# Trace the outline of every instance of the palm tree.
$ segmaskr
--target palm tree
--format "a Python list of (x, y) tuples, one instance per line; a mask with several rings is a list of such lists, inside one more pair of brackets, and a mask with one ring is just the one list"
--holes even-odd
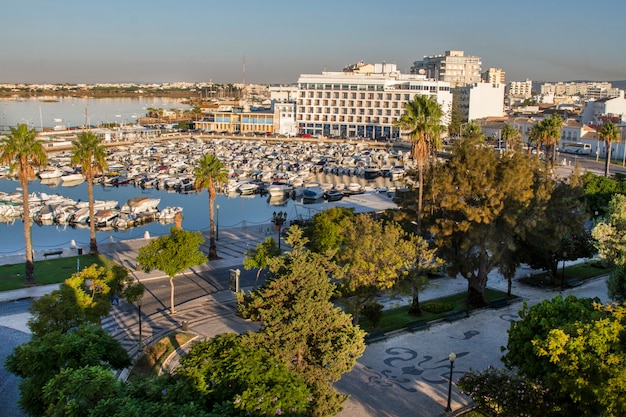
[(563, 124), (563, 120), (558, 114), (554, 114), (541, 122), (544, 127), (544, 144), (550, 147), (552, 152), (551, 161), (551, 166), (553, 169), (556, 159), (556, 153), (557, 145), (561, 137), (562, 128)]
[(485, 141), (485, 135), (480, 126), (476, 121), (471, 121), (466, 124), (461, 134), (462, 137), (468, 139), (477, 140), (481, 142)]
[(194, 170), (195, 184), (196, 193), (203, 188), (208, 188), (210, 223), (210, 239), (209, 258), (213, 259), (217, 258), (215, 238), (214, 211), (214, 203), (217, 193), (217, 189), (221, 184), (225, 184), (228, 180), (228, 173), (226, 168), (222, 161), (213, 154), (208, 153), (203, 156)]
[(424, 166), (427, 163), (432, 151), (440, 147), (441, 120), (443, 113), (441, 107), (433, 96), (420, 95), (416, 95), (413, 100), (405, 104), (405, 111), (396, 124), (402, 130), (408, 131), (408, 135), (412, 143), (412, 156), (417, 165), (419, 178), (417, 227), (417, 233), (421, 235), (421, 223), (423, 199), (423, 181)]
[(31, 219), (29, 207), (29, 199), (28, 184), (30, 180), (34, 179), (35, 173), (35, 168), (45, 166), (47, 162), (47, 154), (42, 144), (37, 138), (37, 132), (33, 129), (29, 129), (26, 124), (20, 124), (15, 128), (11, 127), (9, 134), (0, 139), (0, 163), (9, 165), (10, 174), (16, 172), (22, 188), (24, 237), (26, 254), (25, 256), (26, 262), (25, 272), (27, 285), (32, 285), (35, 283), (34, 278), (34, 263), (31, 236)]
[(508, 152), (509, 149), (515, 149), (519, 143), (521, 136), (521, 132), (517, 129), (511, 125), (506, 122), (503, 127), (501, 132), (501, 136), (505, 143), (505, 148)]
[(610, 120), (603, 124), (598, 133), (601, 139), (603, 139), (607, 150), (606, 154), (605, 167), (605, 177), (609, 177), (610, 164), (612, 149), (612, 143), (619, 142), (620, 138), (620, 131), (617, 125), (613, 124)]
[(543, 123), (539, 122), (534, 125), (530, 128), (529, 135), (529, 141), (532, 143), (536, 143), (537, 157), (538, 159), (540, 156), (541, 148), (544, 144), (545, 138), (545, 127)]
[(88, 192), (90, 237), (90, 254), (98, 254), (94, 217), (95, 213), (93, 191), (93, 181), (95, 174), (102, 173), (107, 169), (106, 152), (101, 139), (94, 133), (90, 131), (86, 131), (79, 134), (77, 138), (73, 143), (71, 162), (75, 165), (81, 165), (82, 172), (86, 179)]

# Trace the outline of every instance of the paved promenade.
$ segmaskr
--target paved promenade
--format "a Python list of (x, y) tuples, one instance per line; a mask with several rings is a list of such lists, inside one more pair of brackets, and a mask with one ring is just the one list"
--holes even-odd
[[(521, 300), (501, 309), (486, 309), (474, 312), (467, 318), (451, 323), (444, 322), (433, 324), (429, 329), (413, 333), (401, 332), (389, 336), (386, 340), (369, 345), (354, 369), (337, 383), (337, 389), (351, 395), (339, 417), (388, 416), (441, 416), (446, 406), (449, 371), (448, 353), (455, 352), (458, 357), (454, 365), (453, 381), (471, 369), (482, 369), (490, 365), (500, 367), (500, 346), (506, 345), (508, 329), (512, 320), (516, 320), (522, 299), (531, 304), (554, 297), (559, 291), (529, 287), (514, 281), (513, 291)], [(177, 306), (175, 319), (166, 315), (151, 317), (142, 324), (144, 342), (148, 343), (175, 329), (181, 329), (184, 320), (189, 331), (201, 338), (211, 337), (229, 331), (240, 332), (256, 328), (255, 324), (235, 316), (236, 304), (231, 291), (220, 291)], [(268, 227), (251, 226), (246, 228), (220, 230), (218, 249), (221, 259), (209, 262), (204, 268), (208, 271), (218, 268), (241, 268), (244, 252), (268, 237)], [(102, 326), (118, 338), (132, 355), (137, 353), (138, 339), (136, 310), (114, 308), (111, 314), (103, 320)], [(102, 254), (130, 268), (134, 277), (140, 281), (164, 278), (158, 270), (148, 274), (134, 270), (134, 262), (138, 249), (147, 243), (146, 239), (132, 240), (98, 245)], [(442, 296), (467, 291), (466, 281), (461, 278), (443, 278), (437, 280), (419, 296), (422, 302)], [(607, 302), (605, 279), (597, 278), (580, 287), (565, 290), (563, 295), (572, 294), (581, 297), (593, 296)], [(0, 302), (26, 298), (36, 298), (58, 287), (53, 285), (0, 293)], [(26, 325), (28, 314), (0, 317), (0, 325), (28, 333)], [(470, 404), (469, 398), (462, 396), (453, 385), (452, 396), (452, 410), (458, 410)], [(488, 287), (506, 291), (506, 281), (495, 272), (489, 275)], [(386, 307), (407, 304), (409, 299), (385, 297), (380, 300)], [(14, 259), (10, 258), (0, 259), (0, 264), (24, 262), (19, 256)], [(66, 248), (62, 256), (76, 255), (76, 249)], [(517, 277), (526, 276), (532, 270), (521, 268)], [(177, 359), (175, 354), (168, 366), (175, 366)]]

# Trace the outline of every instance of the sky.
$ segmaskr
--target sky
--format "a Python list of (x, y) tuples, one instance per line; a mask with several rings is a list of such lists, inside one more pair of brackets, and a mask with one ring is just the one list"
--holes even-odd
[(442, 54), (448, 50), (463, 50), (465, 54), (481, 57), (483, 71), (491, 67), (505, 69), (507, 81), (568, 81), (577, 80), (610, 81), (626, 79), (626, 54), (623, 47), (626, 36), (626, 2), (622, 0), (570, 1), (550, 0), (500, 1), (490, 0), (241, 0), (167, 0), (0, 0), (0, 83), (140, 83), (191, 82), (283, 84), (296, 83), (300, 74), (318, 74), (324, 71), (340, 71), (346, 66), (361, 61), (369, 63), (395, 63), (400, 71), (407, 73), (414, 62), (426, 56)]

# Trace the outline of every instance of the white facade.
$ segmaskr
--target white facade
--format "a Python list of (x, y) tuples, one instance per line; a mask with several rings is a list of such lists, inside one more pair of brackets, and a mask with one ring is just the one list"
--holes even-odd
[(513, 81), (509, 83), (508, 88), (508, 95), (510, 96), (524, 98), (531, 98), (532, 94), (532, 81), (527, 79), (526, 81)]
[(451, 87), (463, 86), (469, 84), (482, 82), (481, 67), (482, 63), (480, 57), (476, 56), (465, 56), (464, 51), (456, 50), (450, 50), (441, 55), (429, 56), (424, 56), (422, 61), (415, 61), (411, 69), (411, 73), (424, 75), (429, 78), (441, 81), (449, 82)]
[(281, 103), (290, 102), (295, 102), (297, 99), (298, 87), (294, 85), (287, 86), (269, 86), (270, 99), (273, 103), (278, 102), (283, 102)]
[(292, 138), (298, 134), (298, 129), (296, 121), (296, 104), (293, 102), (275, 102), (272, 104), (274, 117), (273, 121), (274, 125), (274, 132), (279, 135), (284, 135)]
[(490, 68), (483, 73), (483, 81), (488, 83), (495, 84), (505, 84), (506, 82), (505, 75), (505, 71), (500, 68)]
[(444, 114), (442, 122), (445, 126), (449, 123), (452, 104), (452, 96), (449, 83), (427, 79), (424, 75), (401, 74), (397, 69), (395, 64), (368, 64), (360, 63), (346, 68), (341, 72), (323, 72), (319, 74), (301, 74), (298, 81), (297, 119), (299, 134), (341, 137), (397, 138), (400, 130), (394, 126), (404, 112), (404, 105), (418, 95), (428, 95), (436, 97), (437, 101), (441, 106)]
[(457, 109), (463, 114), (462, 118), (469, 121), (489, 117), (500, 117), (504, 115), (504, 85), (500, 84), (480, 83), (475, 83), (462, 87), (457, 87), (454, 91), (455, 100), (457, 100)]
[(582, 116), (582, 122), (586, 124), (593, 123), (597, 124), (601, 122), (603, 118), (607, 116), (620, 117), (622, 122), (626, 121), (626, 100), (623, 93), (619, 97), (611, 98), (606, 98), (589, 101), (584, 105)]

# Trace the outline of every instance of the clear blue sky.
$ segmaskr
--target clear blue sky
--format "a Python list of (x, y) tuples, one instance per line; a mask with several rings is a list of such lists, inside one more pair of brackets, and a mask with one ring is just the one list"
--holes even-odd
[(175, 81), (233, 83), (244, 81), (243, 61), (245, 56), (245, 82), (250, 83), (294, 83), (301, 73), (319, 73), (324, 70), (339, 71), (345, 66), (359, 61), (396, 63), (402, 72), (407, 72), (414, 61), (452, 49), (481, 57), (483, 70), (492, 67), (504, 68), (508, 81), (618, 80), (626, 79), (626, 54), (623, 47), (626, 39), (626, 2), (622, 0), (571, 1), (449, 0), (430, 1), (416, 0), (191, 0), (183, 1), (167, 0), (0, 0), (0, 51), (0, 82), (17, 83), (171, 82)]

